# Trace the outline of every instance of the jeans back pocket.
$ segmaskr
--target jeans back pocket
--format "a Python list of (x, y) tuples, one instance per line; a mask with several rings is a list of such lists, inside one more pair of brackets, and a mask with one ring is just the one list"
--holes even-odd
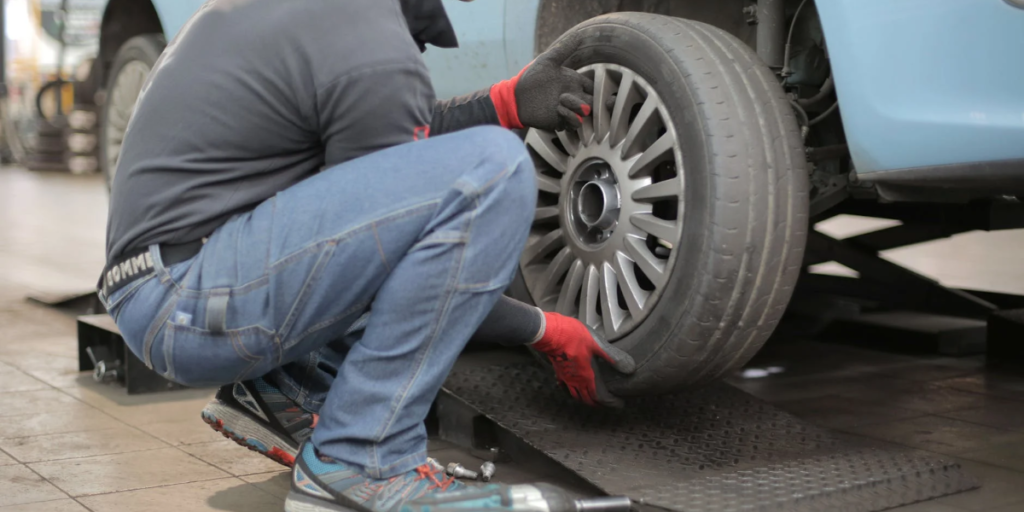
[(166, 378), (187, 386), (196, 387), (218, 386), (262, 376), (280, 365), (281, 357), (280, 345), (275, 332), (259, 326), (213, 332), (205, 329), (168, 322), (163, 335), (163, 351), (167, 365)]

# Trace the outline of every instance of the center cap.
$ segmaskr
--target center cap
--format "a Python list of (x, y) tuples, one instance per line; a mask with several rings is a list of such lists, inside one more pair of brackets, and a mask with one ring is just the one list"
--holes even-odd
[(577, 239), (585, 245), (594, 246), (602, 245), (611, 235), (617, 225), (620, 213), (621, 201), (619, 186), (612, 171), (604, 161), (596, 159), (584, 166), (574, 178), (570, 194), (570, 217), (573, 222)]
[(612, 228), (617, 221), (620, 207), (619, 193), (615, 185), (606, 181), (594, 180), (584, 184), (579, 193), (576, 206), (581, 220), (589, 227), (604, 230)]

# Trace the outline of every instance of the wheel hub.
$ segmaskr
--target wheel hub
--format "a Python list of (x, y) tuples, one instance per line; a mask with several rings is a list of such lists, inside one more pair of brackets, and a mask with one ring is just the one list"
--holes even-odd
[(570, 191), (571, 216), (573, 220), (574, 234), (581, 243), (597, 247), (609, 239), (618, 224), (621, 204), (621, 193), (617, 180), (606, 162), (598, 160), (581, 167), (581, 171), (577, 174)]

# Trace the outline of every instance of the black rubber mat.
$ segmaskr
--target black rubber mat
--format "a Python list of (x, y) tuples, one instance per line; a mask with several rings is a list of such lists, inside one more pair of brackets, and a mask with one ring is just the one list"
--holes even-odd
[(692, 512), (753, 511), (877, 511), (974, 488), (978, 485), (956, 462), (908, 449), (883, 449), (811, 425), (777, 408), (723, 383), (692, 392), (630, 400), (624, 411), (597, 410), (575, 403), (553, 384), (546, 371), (529, 364), (457, 369), (444, 386), (448, 393), (484, 414), (504, 429), (609, 494), (630, 496), (636, 502), (655, 507)]

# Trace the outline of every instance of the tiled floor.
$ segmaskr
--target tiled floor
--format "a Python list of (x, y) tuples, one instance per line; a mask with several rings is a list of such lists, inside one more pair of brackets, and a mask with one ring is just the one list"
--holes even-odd
[[(213, 433), (197, 417), (212, 391), (200, 389), (134, 398), (77, 372), (74, 320), (62, 314), (24, 301), (29, 293), (65, 293), (90, 289), (102, 264), (106, 193), (99, 178), (35, 173), (9, 168), (0, 169), (0, 512), (281, 511), (288, 480), (281, 467), (239, 448)], [(986, 372), (981, 359), (915, 358), (810, 342), (781, 342), (770, 345), (753, 363), (754, 367), (782, 366), (786, 371), (759, 379), (732, 378), (731, 383), (808, 420), (837, 430), (956, 457), (985, 483), (982, 489), (898, 509), (905, 511), (1024, 511), (1024, 374)], [(893, 252), (890, 257), (949, 284), (1024, 294), (1024, 268), (1019, 264), (1024, 232), (991, 234), (971, 233), (946, 241)], [(531, 469), (506, 466), (498, 470), (503, 480), (514, 482), (548, 477)], [(436, 442), (431, 447), (438, 459), (480, 464), (464, 452)], [(841, 219), (828, 228), (839, 230), (864, 224)]]

